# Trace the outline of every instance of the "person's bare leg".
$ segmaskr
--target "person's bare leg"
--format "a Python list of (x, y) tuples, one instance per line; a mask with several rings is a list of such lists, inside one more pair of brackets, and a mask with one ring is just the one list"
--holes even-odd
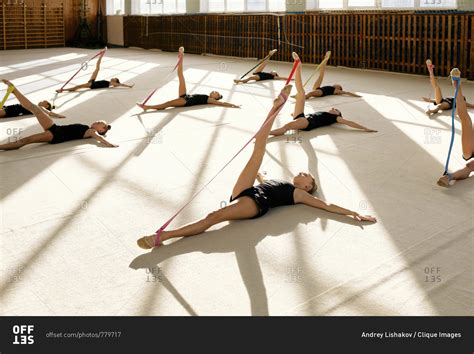
[(312, 90), (313, 91), (320, 87), (322, 83), (324, 78), (325, 70), (327, 63), (331, 55), (331, 53), (330, 51), (326, 52), (326, 53), (324, 58), (320, 64), (319, 69), (319, 74), (317, 79), (313, 85)]
[(234, 81), (236, 84), (241, 83), (248, 83), (250, 80), (259, 81), (259, 76), (257, 75), (253, 75), (245, 79), (235, 79)]
[(75, 86), (74, 86), (70, 88), (60, 89), (56, 90), (56, 92), (60, 93), (65, 91), (68, 92), (72, 92), (76, 91), (80, 89), (90, 88), (91, 84), (89, 83), (84, 83), (86, 84), (82, 84)]
[(179, 96), (185, 95), (187, 93), (185, 77), (184, 76), (183, 70), (184, 52), (184, 47), (180, 47), (179, 50), (179, 54), (181, 58), (178, 65), (177, 70), (178, 77), (179, 81)]
[(53, 138), (53, 136), (51, 132), (47, 131), (41, 133), (32, 135), (28, 137), (18, 139), (17, 141), (4, 144), (0, 145), (0, 150), (13, 150), (18, 149), (26, 145), (34, 143), (39, 143), (50, 142)]
[(427, 68), (429, 72), (431, 86), (435, 92), (435, 100), (437, 105), (440, 104), (443, 98), (441, 88), (440, 88), (434, 75), (434, 70), (433, 72), (434, 66), (429, 58), (426, 61)]
[[(461, 82), (453, 80), (453, 85), (454, 87), (458, 86), (458, 93), (456, 99), (456, 110), (459, 117), (461, 121), (462, 129), (461, 136), (463, 156), (466, 158), (470, 158), (474, 153), (474, 128), (466, 106), (466, 102), (463, 95)], [(454, 68), (452, 72), (455, 70)]]
[(269, 135), (275, 136), (279, 136), (284, 135), (287, 131), (292, 130), (301, 130), (306, 128), (309, 124), (308, 120), (305, 118), (298, 118), (286, 124), (282, 127), (277, 129), (272, 130)]
[(90, 78), (89, 81), (96, 80), (97, 77), (100, 70), (100, 67), (102, 59), (105, 53), (105, 51), (103, 51), (101, 55), (99, 57), (96, 63), (96, 65), (95, 69)]
[(353, 121), (348, 120), (341, 117), (338, 117), (337, 119), (337, 123), (346, 125), (353, 128), (365, 131), (366, 132), (377, 132), (377, 131), (363, 126)]
[[(34, 114), (40, 124), (45, 131), (49, 129), (54, 123), (52, 119), (39, 107), (27, 99), (19, 90), (15, 88), (12, 92), (22, 106)], [(3, 80), (8, 86), (13, 85), (9, 81)]]
[(185, 105), (186, 101), (182, 98), (176, 98), (178, 99), (171, 100), (161, 104), (155, 105), (149, 105), (138, 103), (136, 104), (145, 111), (149, 110), (150, 109), (159, 110), (163, 110), (167, 108), (176, 107), (182, 107)]
[(458, 170), (451, 174), (442, 176), (438, 181), (437, 184), (440, 186), (445, 187), (449, 187), (450, 185), (450, 181), (453, 181), (467, 179), (474, 170), (474, 161), (470, 161), (463, 169)]
[(269, 51), (268, 56), (268, 57), (257, 67), (253, 73), (254, 74), (262, 72), (268, 63), (272, 55), (273, 56), (276, 52), (277, 50), (276, 49)]

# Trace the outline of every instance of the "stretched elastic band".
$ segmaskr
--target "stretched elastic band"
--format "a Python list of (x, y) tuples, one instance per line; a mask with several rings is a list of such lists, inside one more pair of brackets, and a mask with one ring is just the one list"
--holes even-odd
[(445, 166), (444, 175), (448, 175), (448, 171), (450, 159), (451, 154), (454, 141), (455, 133), (455, 121), (456, 101), (458, 93), (458, 89), (460, 84), (460, 77), (451, 76), (452, 80), (459, 82), (456, 86), (453, 100), (452, 117), (451, 138), (448, 153), (446, 162)]
[[(270, 122), (272, 118), (278, 114), (282, 109), (288, 99), (288, 95), (282, 90), (279, 95), (284, 100), (282, 104), (277, 108), (272, 107), (262, 125), (259, 129), (245, 144), (211, 179), (192, 196), (190, 200), (186, 203), (167, 221), (155, 232), (155, 245), (160, 235), (166, 228), (181, 212), (185, 208), (223, 171), (252, 141), (263, 127)], [(299, 65), (300, 61), (299, 60), (295, 61), (292, 70), (285, 86), (286, 86), (293, 76), (297, 66)]]
[(268, 54), (266, 57), (261, 60), (252, 68), (247, 72), (240, 77), (240, 79), (243, 79), (244, 77), (255, 69), (265, 61), (271, 57), (272, 55), (273, 54)]
[[(167, 74), (163, 80), (167, 78), (170, 74), (176, 70), (178, 66), (182, 61), (183, 60), (183, 56), (181, 55), (180, 54), (177, 62), (173, 69)], [(155, 88), (145, 99), (142, 103), (142, 105), (145, 105), (154, 94), (157, 90), (159, 88)]]
[(108, 49), (106, 48), (105, 48), (98, 52), (95, 56), (94, 56), (85, 62), (82, 63), (80, 68), (79, 69), (60, 89), (61, 90), (63, 90), (66, 85), (83, 69), (84, 65), (85, 65), (90, 61), (94, 59), (98, 56), (105, 52)]
[(0, 109), (3, 108), (4, 105), (10, 94), (15, 90), (15, 86), (11, 85), (9, 86), (8, 87), (6, 93), (4, 97), (0, 103)]

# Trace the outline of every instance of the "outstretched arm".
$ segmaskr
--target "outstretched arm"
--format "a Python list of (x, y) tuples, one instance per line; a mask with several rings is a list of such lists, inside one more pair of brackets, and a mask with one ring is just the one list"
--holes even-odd
[(354, 97), (358, 97), (359, 98), (363, 96), (361, 96), (356, 94), (348, 91), (339, 90), (341, 91), (336, 90), (336, 94), (341, 95), (346, 95)]
[(87, 130), (84, 136), (84, 138), (92, 138), (101, 143), (105, 145), (103, 146), (110, 147), (118, 147), (118, 145), (110, 143), (94, 129), (90, 129), (88, 130)]
[(466, 102), (466, 107), (469, 108), (474, 108), (474, 104), (473, 104)]
[(129, 84), (117, 83), (111, 83), (113, 87), (120, 87), (133, 88), (134, 86), (134, 84), (128, 85)]
[(239, 108), (242, 106), (226, 102), (222, 102), (211, 98), (208, 99), (208, 104), (216, 105), (221, 106), (233, 108)]
[(346, 209), (337, 205), (328, 203), (318, 198), (311, 195), (305, 191), (301, 189), (295, 189), (294, 199), (295, 203), (299, 203), (307, 205), (316, 208), (320, 209), (325, 210), (332, 213), (349, 216), (359, 221), (363, 221), (376, 222), (376, 218), (368, 215), (361, 215), (357, 212)]
[(363, 126), (353, 121), (347, 120), (341, 117), (338, 117), (337, 120), (338, 123), (346, 125), (353, 128), (362, 130), (366, 132), (377, 132), (377, 131)]

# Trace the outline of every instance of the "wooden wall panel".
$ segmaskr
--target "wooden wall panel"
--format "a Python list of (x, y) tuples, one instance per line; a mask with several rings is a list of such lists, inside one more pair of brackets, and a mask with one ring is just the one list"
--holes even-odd
[(207, 53), (242, 57), (263, 58), (272, 47), (280, 50), (274, 57), (275, 60), (291, 61), (291, 51), (300, 53), (304, 62), (311, 63), (319, 63), (327, 50), (332, 50), (331, 65), (344, 65), (349, 67), (384, 70), (409, 73), (426, 74), (425, 59), (431, 57), (437, 68), (437, 75), (447, 76), (452, 66), (460, 66), (464, 76), (474, 79), (474, 72), (472, 60), (473, 46), (473, 15), (468, 13), (413, 13), (403, 12), (369, 13), (365, 12), (333, 13), (324, 12), (278, 16), (272, 15), (256, 15), (252, 14), (151, 16), (128, 16), (124, 18), (125, 35), (125, 45), (174, 51), (181, 45), (185, 46), (188, 53)]

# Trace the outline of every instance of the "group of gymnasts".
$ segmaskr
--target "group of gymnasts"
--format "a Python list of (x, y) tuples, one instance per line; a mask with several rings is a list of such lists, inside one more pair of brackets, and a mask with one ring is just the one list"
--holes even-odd
[[(340, 110), (333, 108), (326, 112), (304, 113), (305, 100), (314, 97), (322, 97), (332, 95), (346, 95), (361, 97), (353, 93), (343, 90), (342, 85), (322, 86), (325, 69), (331, 53), (327, 52), (319, 67), (319, 75), (309, 93), (305, 92), (301, 74), (301, 61), (296, 53), (292, 53), (296, 66), (294, 79), (297, 92), (291, 121), (279, 128), (271, 129), (277, 114), (271, 115), (255, 136), (255, 142), (252, 155), (240, 174), (233, 188), (228, 205), (216, 211), (209, 213), (206, 217), (171, 231), (164, 231), (139, 238), (136, 243), (144, 250), (162, 246), (166, 240), (200, 234), (217, 223), (233, 220), (258, 218), (267, 213), (270, 208), (286, 205), (303, 204), (337, 214), (344, 215), (363, 222), (376, 222), (376, 218), (369, 215), (361, 215), (357, 212), (324, 201), (312, 195), (318, 187), (313, 176), (306, 172), (299, 172), (292, 181), (266, 180), (259, 172), (265, 151), (268, 137), (282, 135), (289, 130), (302, 130), (307, 131), (334, 124), (341, 124), (367, 132), (377, 132), (352, 121), (344, 118)], [(51, 118), (65, 118), (60, 115), (52, 112), (53, 107), (48, 101), (43, 101), (36, 105), (31, 102), (8, 80), (3, 80), (18, 100), (21, 105), (5, 106), (0, 112), (0, 117), (8, 117), (34, 114), (45, 132), (20, 139), (0, 146), (0, 150), (8, 150), (17, 149), (27, 144), (44, 142), (54, 144), (78, 139), (93, 138), (107, 147), (118, 147), (103, 138), (112, 127), (103, 120), (94, 122), (89, 126), (81, 124), (56, 125)], [(179, 81), (178, 98), (156, 105), (136, 104), (144, 110), (162, 110), (172, 107), (184, 107), (207, 104), (233, 108), (241, 108), (237, 105), (221, 101), (223, 97), (219, 92), (213, 91), (208, 95), (187, 93), (183, 69), (184, 48), (180, 46), (177, 70)], [(459, 91), (456, 101), (458, 113), (462, 122), (463, 157), (467, 160), (471, 159), (474, 151), (474, 132), (459, 82), (453, 80), (453, 85), (459, 85)], [(97, 62), (95, 70), (88, 82), (65, 90), (57, 90), (57, 92), (114, 87), (124, 87), (131, 88), (134, 86), (120, 83), (119, 78), (114, 78), (109, 81), (96, 79), (100, 69), (100, 64), (105, 51), (103, 51)], [(272, 50), (266, 58), (247, 79), (235, 80), (236, 84), (267, 80), (288, 80), (275, 72), (264, 72), (267, 62), (277, 50)], [(473, 160), (465, 168), (440, 178), (438, 184), (448, 187), (451, 180), (466, 179), (474, 169)], [(427, 61), (431, 81), (436, 93), (435, 102), (439, 111), (448, 109), (449, 98), (444, 99), (434, 77), (432, 62)], [(272, 111), (276, 111), (287, 101), (282, 97), (289, 97), (293, 85), (288, 84), (282, 89), (281, 93), (273, 102)]]

